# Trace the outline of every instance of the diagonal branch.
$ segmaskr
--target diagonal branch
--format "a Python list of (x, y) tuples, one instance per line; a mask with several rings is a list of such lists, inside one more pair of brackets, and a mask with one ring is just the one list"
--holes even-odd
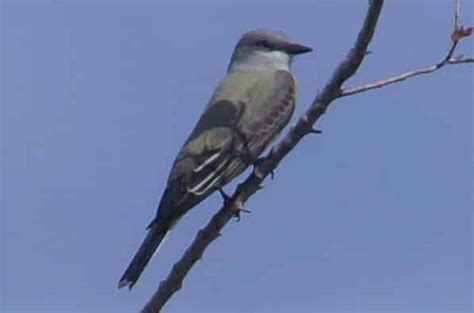
[(205, 227), (201, 229), (191, 245), (186, 251), (182, 257), (173, 267), (167, 278), (161, 282), (158, 289), (142, 310), (146, 313), (159, 312), (175, 292), (179, 290), (186, 275), (201, 256), (209, 244), (219, 236), (222, 229), (235, 214), (236, 210), (241, 209), (250, 196), (257, 192), (265, 178), (277, 167), (279, 163), (299, 142), (305, 136), (313, 132), (313, 124), (324, 114), (331, 102), (340, 96), (342, 84), (356, 72), (363, 60), (367, 52), (367, 48), (373, 36), (383, 6), (384, 0), (370, 0), (364, 23), (353, 47), (345, 57), (336, 69), (331, 78), (322, 91), (314, 100), (306, 112), (284, 138), (275, 146), (271, 150), (267, 156), (263, 157), (252, 173), (239, 185), (229, 201), (216, 213)]

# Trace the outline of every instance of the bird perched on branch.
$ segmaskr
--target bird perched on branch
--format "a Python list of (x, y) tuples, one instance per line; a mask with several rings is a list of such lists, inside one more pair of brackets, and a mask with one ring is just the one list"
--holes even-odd
[(249, 166), (256, 162), (259, 156), (288, 123), (294, 111), (297, 90), (294, 76), (291, 73), (290, 68), (294, 56), (312, 51), (312, 49), (296, 42), (281, 32), (263, 29), (249, 31), (241, 37), (235, 48), (229, 64), (227, 74), (216, 89), (199, 120), (179, 152), (170, 172), (169, 178), (155, 217), (148, 227), (148, 234), (119, 282), (119, 288), (127, 286), (131, 289), (163, 240), (181, 217), (200, 202), (240, 174)]

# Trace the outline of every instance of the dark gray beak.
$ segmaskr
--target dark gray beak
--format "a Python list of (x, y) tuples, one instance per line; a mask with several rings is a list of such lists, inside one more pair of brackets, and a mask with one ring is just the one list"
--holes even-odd
[(288, 44), (285, 50), (288, 51), (286, 52), (292, 55), (296, 55), (306, 53), (313, 51), (313, 49), (307, 46), (302, 45), (297, 43)]

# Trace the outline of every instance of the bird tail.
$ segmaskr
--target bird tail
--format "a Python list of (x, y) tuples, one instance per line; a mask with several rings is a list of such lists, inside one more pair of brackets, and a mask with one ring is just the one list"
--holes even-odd
[(168, 223), (161, 223), (155, 220), (150, 224), (147, 236), (143, 242), (118, 283), (118, 289), (127, 286), (131, 289), (136, 282), (154, 254), (160, 247), (163, 241), (169, 232), (171, 227)]

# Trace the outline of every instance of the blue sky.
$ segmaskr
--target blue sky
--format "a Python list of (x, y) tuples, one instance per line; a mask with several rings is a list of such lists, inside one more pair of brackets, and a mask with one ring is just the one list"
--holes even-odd
[[(1, 6), (2, 100), (1, 308), (5, 312), (134, 312), (141, 308), (178, 257), (222, 202), (215, 194), (194, 210), (177, 226), (132, 292), (116, 289), (116, 283), (145, 234), (145, 228), (153, 216), (175, 154), (193, 126), (220, 78), (224, 75), (233, 48), (241, 33), (257, 27), (277, 28), (315, 49), (313, 53), (300, 57), (293, 66), (301, 88), (297, 116), (306, 108), (353, 42), (366, 12), (366, 1), (265, 2), (57, 1), (4, 1)], [(336, 101), (318, 125), (325, 133), (305, 139), (281, 164), (273, 181), (247, 203), (252, 212), (239, 223), (232, 222), (186, 278), (183, 290), (166, 306), (168, 312), (470, 312), (472, 308), (472, 231), (473, 73), (471, 64), (446, 68), (436, 74)], [(387, 1), (366, 62), (346, 86), (355, 86), (436, 62), (446, 54), (452, 29), (453, 1), (399, 1)], [(472, 25), (473, 1), (464, 1), (463, 20)], [(458, 54), (473, 55), (473, 39), (461, 43)]]

